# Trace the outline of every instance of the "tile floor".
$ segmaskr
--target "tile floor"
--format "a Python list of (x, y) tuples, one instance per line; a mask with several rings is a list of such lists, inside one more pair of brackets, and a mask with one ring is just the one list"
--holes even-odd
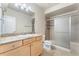
[(71, 56), (70, 52), (68, 52), (61, 50), (56, 49), (48, 50), (44, 49), (44, 51), (42, 55), (43, 56)]
[(56, 49), (48, 50), (44, 49), (43, 54), (40, 56), (79, 56), (79, 54), (78, 54), (74, 52), (69, 52), (61, 50)]

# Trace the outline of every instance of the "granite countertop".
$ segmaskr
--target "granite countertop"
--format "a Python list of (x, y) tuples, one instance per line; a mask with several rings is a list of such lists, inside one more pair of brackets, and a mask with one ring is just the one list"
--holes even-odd
[(25, 39), (37, 36), (41, 36), (41, 34), (28, 34), (24, 35), (20, 35), (7, 37), (0, 37), (0, 45), (6, 44), (12, 42), (18, 41), (21, 40), (25, 40)]

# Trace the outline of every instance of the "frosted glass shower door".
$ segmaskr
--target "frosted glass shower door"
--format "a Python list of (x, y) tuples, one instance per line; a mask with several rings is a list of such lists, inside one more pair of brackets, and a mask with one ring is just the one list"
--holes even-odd
[(71, 39), (70, 43), (71, 49), (71, 53), (74, 55), (79, 55), (79, 14), (71, 16)]
[(57, 16), (59, 17), (55, 17), (54, 20), (54, 27), (55, 39), (56, 45), (61, 47), (69, 49), (70, 48), (70, 44), (69, 31), (69, 24), (70, 26), (69, 22), (70, 16)]

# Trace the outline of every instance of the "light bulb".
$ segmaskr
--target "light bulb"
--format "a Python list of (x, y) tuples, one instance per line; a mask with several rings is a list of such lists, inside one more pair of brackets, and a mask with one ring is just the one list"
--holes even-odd
[(19, 3), (15, 3), (15, 7), (20, 7), (22, 5)]
[(22, 11), (24, 8), (22, 5), (21, 7)]
[(15, 6), (16, 7), (20, 6), (16, 3)]
[(31, 11), (32, 11), (32, 8), (30, 7), (27, 8)]
[(31, 11), (32, 13), (32, 8), (29, 6), (30, 7), (26, 8), (26, 12), (27, 12)]

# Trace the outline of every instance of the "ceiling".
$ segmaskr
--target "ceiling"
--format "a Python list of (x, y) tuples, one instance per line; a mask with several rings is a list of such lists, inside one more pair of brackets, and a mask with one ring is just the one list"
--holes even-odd
[[(44, 10), (45, 10), (58, 4), (60, 3), (34, 3), (31, 5), (36, 5), (40, 7)], [(8, 6), (13, 9), (19, 11), (21, 11), (28, 14), (32, 16), (33, 15), (35, 14), (31, 12), (27, 12), (23, 10), (21, 10), (17, 8), (15, 8), (14, 4), (9, 4)], [(28, 3), (30, 4), (27, 4), (28, 7), (31, 3)]]
[(65, 7), (51, 12), (46, 14), (47, 17), (53, 17), (51, 16), (61, 15), (65, 13), (72, 12), (78, 10), (78, 8), (79, 4), (73, 3), (75, 4), (68, 5), (70, 6), (65, 6)]
[[(36, 5), (44, 10), (48, 9), (49, 8), (59, 4), (60, 3), (34, 3), (31, 5)], [(32, 12), (27, 12), (18, 8), (15, 8), (14, 3), (10, 3), (8, 4), (4, 4), (4, 5), (9, 7), (10, 8), (15, 10), (18, 11), (25, 13), (26, 13), (32, 16), (33, 15), (35, 14)], [(28, 6), (32, 3), (28, 3), (27, 6)]]
[(36, 3), (36, 4), (45, 10), (58, 4), (60, 3)]

